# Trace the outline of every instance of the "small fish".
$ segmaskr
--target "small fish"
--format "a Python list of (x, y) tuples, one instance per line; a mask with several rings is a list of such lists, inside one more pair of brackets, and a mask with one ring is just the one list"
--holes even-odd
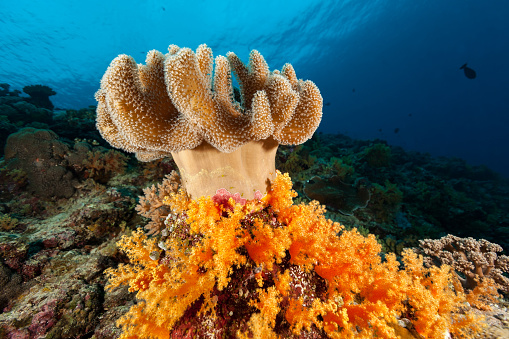
[(413, 115), (410, 113), (407, 115), (410, 117)]
[(161, 7), (164, 12), (165, 10), (165, 8), (163, 7)]
[(323, 105), (326, 106), (330, 106), (330, 102), (327, 102)]
[(467, 68), (467, 63), (466, 63), (460, 67), (460, 71), (462, 68), (464, 71), (465, 76), (470, 79), (472, 79), (476, 78), (476, 72), (472, 69), (468, 67)]
[(394, 133), (398, 133), (400, 129), (399, 128), (395, 128), (394, 131)]
[(355, 94), (356, 91), (354, 87), (352, 90), (352, 92), (354, 92)]

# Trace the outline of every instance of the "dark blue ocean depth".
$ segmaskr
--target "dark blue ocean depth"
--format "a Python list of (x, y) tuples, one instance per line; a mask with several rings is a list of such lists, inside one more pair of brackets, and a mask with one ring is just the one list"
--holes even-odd
[(250, 49), (258, 49), (267, 60), (271, 69), (280, 68), (286, 61), (294, 64), (298, 77), (315, 81), (321, 90), (324, 100), (324, 117), (319, 131), (330, 133), (343, 133), (355, 138), (370, 139), (379, 138), (406, 149), (464, 158), (472, 165), (484, 164), (509, 178), (509, 116), (509, 1), (489, 1), (458, 0), (404, 1), (230, 1), (93, 1), (73, 2), (59, 0), (49, 1), (0, 1), (0, 83), (9, 83), (12, 89), (22, 89), (25, 85), (44, 84), (53, 88), (58, 94), (51, 98), (57, 108), (81, 108), (95, 103), (93, 95), (108, 64), (119, 53), (131, 54), (139, 63), (143, 62), (147, 51), (155, 49), (165, 52), (169, 43), (194, 48), (206, 42), (218, 56), (232, 50), (246, 61)]

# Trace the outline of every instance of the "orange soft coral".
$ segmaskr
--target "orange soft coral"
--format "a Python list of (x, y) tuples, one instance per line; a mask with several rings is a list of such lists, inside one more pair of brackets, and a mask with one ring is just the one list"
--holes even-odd
[(298, 337), (304, 334), (318, 338), (395, 338), (402, 330), (397, 319), (406, 318), (420, 335), (427, 338), (443, 338), (446, 332), (458, 334), (476, 330), (470, 315), (455, 316), (465, 295), (451, 288), (452, 276), (449, 268), (424, 268), (421, 257), (410, 251), (403, 254), (404, 270), (393, 255), (381, 256), (381, 248), (373, 236), (364, 237), (355, 230), (349, 231), (324, 217), (324, 208), (317, 203), (293, 205), (292, 199), (296, 194), (292, 191), (290, 177), (278, 173), (271, 190), (261, 201), (254, 200), (240, 206), (231, 199), (226, 206), (219, 205), (207, 196), (189, 202), (182, 193), (174, 193), (164, 201), (173, 209), (159, 243), (138, 231), (120, 241), (119, 245), (131, 259), (132, 265), (121, 265), (117, 270), (109, 270), (110, 288), (127, 283), (140, 301), (117, 323), (125, 330), (121, 338), (177, 338), (188, 332), (199, 337)]

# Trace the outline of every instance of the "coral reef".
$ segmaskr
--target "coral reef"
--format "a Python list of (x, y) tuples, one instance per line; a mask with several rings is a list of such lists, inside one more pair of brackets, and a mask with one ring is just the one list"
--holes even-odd
[(42, 124), (48, 124), (52, 122), (53, 116), (52, 111), (43, 107), (39, 107), (27, 101), (29, 99), (16, 96), (0, 96), (0, 115), (6, 117), (11, 123), (19, 125), (20, 124)]
[[(381, 140), (355, 140), (342, 135), (312, 134), (321, 113), (312, 94), (306, 97), (302, 81), (298, 81), (290, 65), (271, 72), (260, 54), (254, 51), (246, 66), (233, 54), (216, 58), (214, 68), (210, 49), (203, 45), (194, 52), (172, 46), (168, 55), (150, 51), (146, 65), (136, 66), (132, 59), (117, 57), (111, 67), (128, 72), (127, 83), (110, 74), (115, 93), (131, 88), (136, 94), (127, 98), (121, 94), (109, 98), (117, 112), (106, 112), (113, 121), (141, 98), (151, 109), (135, 109), (137, 119), (133, 126), (164, 121), (160, 113), (184, 118), (205, 141), (196, 148), (176, 152), (182, 172), (192, 173), (187, 161), (200, 171), (206, 162), (236, 162), (247, 168), (262, 168), (272, 175), (275, 167), (291, 174), (298, 198), (290, 190), (290, 181), (279, 174), (265, 199), (252, 188), (244, 195), (223, 172), (195, 181), (198, 186), (211, 183), (210, 198), (190, 199), (176, 173), (177, 165), (170, 157), (142, 163), (109, 147), (96, 130), (96, 106), (73, 110), (43, 108), (7, 84), (0, 84), (0, 154), (9, 134), (14, 142), (7, 148), (8, 159), (0, 161), (0, 338), (117, 338), (123, 334), (116, 321), (129, 331), (140, 329), (127, 322), (134, 311), (143, 321), (140, 327), (167, 331), (171, 337), (253, 337), (270, 338), (371, 337), (412, 338), (458, 336), (472, 337), (467, 324), (475, 313), (487, 325), (478, 338), (509, 338), (507, 286), (507, 258), (495, 242), (509, 247), (509, 181), (484, 166), (470, 166), (458, 158), (439, 158), (394, 147)], [(350, 187), (360, 182), (372, 192), (368, 206), (347, 215), (333, 209), (340, 193), (319, 205), (304, 194), (310, 179), (326, 181), (335, 176)], [(491, 242), (460, 239), (448, 240), (456, 250), (421, 250), (422, 258), (405, 248), (418, 246), (420, 239), (439, 238), (449, 233), (463, 237), (484, 238)], [(140, 289), (129, 293), (129, 286), (107, 289), (106, 270), (115, 280), (124, 268), (124, 283)], [(309, 101), (311, 116), (298, 118), (300, 106)], [(164, 156), (167, 152), (138, 152), (141, 158)], [(161, 140), (140, 130), (140, 137), (157, 144)], [(241, 89), (231, 86), (230, 67), (235, 74)], [(252, 134), (262, 136), (270, 129), (270, 137), (254, 142)], [(214, 147), (240, 146), (228, 154)], [(222, 131), (238, 121), (243, 130)], [(177, 62), (187, 69), (186, 73), (175, 72)], [(52, 195), (53, 188), (74, 193)], [(168, 86), (164, 80), (171, 72), (174, 81)], [(184, 100), (173, 101), (173, 96), (187, 96)], [(313, 135), (305, 144), (293, 145)], [(128, 260), (141, 253), (140, 261)], [(121, 239), (122, 249), (114, 245)]]
[(180, 178), (175, 170), (169, 175), (165, 176), (162, 182), (156, 186), (154, 185), (143, 190), (144, 196), (140, 197), (138, 205), (136, 207), (136, 211), (143, 216), (150, 219), (150, 220), (145, 226), (149, 234), (159, 233), (163, 229), (165, 228), (165, 221), (170, 213), (170, 208), (163, 203), (165, 197), (177, 192), (180, 185)]
[(49, 98), (57, 93), (49, 87), (44, 85), (31, 85), (23, 87), (23, 91), (31, 97), (27, 101), (39, 107), (45, 108), (53, 111), (54, 106)]
[(54, 112), (53, 122), (49, 126), (49, 128), (56, 132), (60, 136), (72, 140), (79, 136), (79, 139), (89, 139), (99, 141), (101, 138), (99, 133), (96, 128), (96, 121), (95, 123), (96, 115), (95, 111), (97, 106), (90, 106), (87, 108), (83, 108), (78, 110), (68, 109), (64, 111), (60, 110)]
[(12, 124), (9, 120), (6, 115), (1, 115), (3, 113), (0, 108), (0, 155), (4, 154), (3, 153), (3, 150), (5, 146), (5, 143), (9, 135), (17, 131), (18, 129), (16, 125)]
[(391, 155), (391, 151), (390, 147), (385, 144), (381, 143), (376, 143), (364, 149), (362, 154), (363, 158), (367, 163), (370, 166), (378, 168), (379, 167), (387, 167), (390, 163)]
[(110, 318), (118, 318), (122, 308), (117, 305), (128, 300), (129, 296), (120, 292), (109, 294), (104, 292), (105, 281), (103, 271), (121, 259), (115, 257), (115, 235), (125, 230), (127, 226), (126, 220), (132, 220), (134, 209), (134, 199), (125, 194), (119, 195), (108, 194), (104, 187), (92, 186), (85, 189), (80, 187), (83, 195), (61, 206), (58, 212), (40, 220), (33, 218), (21, 229), (17, 227), (7, 233), (0, 230), (0, 284), (3, 288), (0, 294), (0, 338), (84, 338), (95, 332), (97, 338), (113, 338), (116, 331)]
[(0, 285), (2, 288), (0, 291), (0, 313), (4, 312), (4, 309), (8, 308), (10, 302), (18, 296), (23, 290), (27, 286), (23, 286), (21, 276), (11, 270), (5, 265), (2, 263), (0, 263)]
[[(322, 98), (318, 89), (313, 82), (298, 80), (292, 65), (286, 64), (281, 71), (270, 71), (263, 57), (256, 51), (251, 51), (249, 65), (243, 64), (237, 56), (230, 52), (227, 57), (219, 56), (215, 58), (215, 69), (213, 65), (212, 50), (205, 45), (200, 45), (196, 51), (171, 45), (167, 56), (153, 50), (147, 54), (146, 65), (138, 66), (132, 57), (122, 54), (111, 63), (101, 81), (101, 89), (95, 94), (98, 102), (97, 115), (97, 126), (102, 135), (112, 146), (136, 153), (138, 160), (149, 161), (171, 154), (178, 166), (186, 189), (191, 196), (214, 195), (218, 179), (220, 187), (227, 183), (237, 192), (251, 199), (257, 190), (265, 192), (267, 188), (267, 181), (275, 176), (274, 159), (278, 144), (300, 144), (309, 139), (319, 125), (322, 113)], [(232, 68), (240, 85), (240, 102), (235, 100), (231, 77)]]
[(484, 239), (476, 240), (472, 238), (462, 238), (452, 235), (448, 235), (437, 240), (427, 239), (419, 241), (420, 245), (419, 251), (426, 255), (425, 260), (428, 266), (437, 265), (447, 265), (453, 268), (458, 273), (457, 277), (463, 287), (470, 295), (469, 301), (479, 303), (476, 299), (481, 295), (485, 298), (498, 296), (497, 289), (509, 295), (509, 278), (503, 275), (509, 273), (509, 256), (497, 254), (503, 251), (502, 247), (496, 244), (491, 243)]
[(286, 173), (291, 173), (301, 181), (306, 180), (304, 173), (315, 165), (317, 160), (317, 156), (311, 155), (307, 148), (304, 147), (304, 145), (299, 145), (295, 147), (292, 146), (282, 147), (278, 149), (278, 155), (276, 159), (277, 168), (282, 171)]
[(25, 128), (9, 136), (5, 150), (5, 158), (8, 163), (6, 168), (20, 170), (26, 173), (28, 184), (27, 189), (39, 196), (44, 197), (70, 197), (75, 191), (74, 187), (77, 182), (72, 172), (69, 171), (64, 164), (65, 160), (64, 157), (69, 150), (66, 144), (58, 140), (58, 136), (53, 132), (49, 130), (40, 130), (32, 128)]
[[(41, 198), (68, 198), (72, 196), (79, 181), (92, 178), (99, 183), (105, 184), (115, 175), (122, 174), (126, 167), (128, 158), (119, 151), (108, 149), (82, 141), (75, 142), (72, 149), (69, 144), (59, 139), (53, 131), (49, 130), (36, 129), (27, 127), (11, 135), (7, 141), (5, 158), (7, 163), (0, 170), (0, 177), (9, 176), (11, 182), (5, 190), (13, 192), (26, 181), (28, 191)], [(5, 188), (0, 183), (0, 198)]]
[[(167, 241), (177, 237), (189, 248), (201, 246), (203, 239), (191, 232), (188, 215), (163, 203), (177, 200), (168, 197), (174, 190), (159, 191), (157, 183), (177, 166), (169, 159), (137, 164), (131, 155), (127, 166), (118, 169), (106, 183), (100, 177), (88, 177), (83, 163), (90, 153), (109, 151), (87, 136), (73, 141), (59, 138), (68, 147), (62, 165), (73, 174), (78, 183), (70, 199), (40, 198), (27, 189), (28, 181), (26, 173), (17, 168), (6, 168), (10, 161), (0, 163), (0, 214), (19, 221), (12, 229), (0, 229), (0, 258), (4, 269), (0, 269), (0, 283), (6, 284), (0, 296), (0, 337), (15, 338), (60, 337), (109, 339), (121, 336), (121, 330), (114, 325), (136, 302), (127, 287), (105, 290), (104, 270), (128, 263), (128, 258), (114, 245), (122, 235), (129, 236), (138, 228), (147, 224), (147, 220), (134, 213), (137, 195), (146, 200), (148, 223), (157, 215), (158, 232), (146, 238), (155, 241), (156, 249), (150, 257), (167, 261)], [(302, 192), (306, 181), (315, 175), (326, 179), (337, 172), (332, 157), (342, 160), (338, 167), (351, 166), (353, 170), (344, 178), (345, 183), (351, 184), (363, 177), (372, 188), (375, 183), (385, 187), (387, 178), (404, 193), (394, 217), (385, 222), (379, 222), (371, 208), (357, 209), (352, 217), (328, 210), (326, 217), (345, 224), (339, 235), (348, 234), (356, 227), (355, 239), (377, 239), (384, 251), (377, 255), (384, 261), (388, 250), (403, 255), (405, 247), (417, 245), (419, 239), (442, 236), (446, 230), (442, 225), (459, 220), (475, 232), (474, 224), (480, 225), (491, 242), (505, 242), (504, 229), (508, 224), (505, 203), (509, 185), (481, 168), (464, 168), (459, 160), (439, 159), (391, 148), (391, 166), (373, 169), (363, 161), (362, 152), (369, 143), (340, 136), (318, 135), (302, 146), (279, 146), (277, 154), (278, 167), (283, 167), (290, 158), (289, 168), (299, 171), (294, 187)], [(212, 297), (217, 296), (216, 314), (225, 320), (214, 322), (206, 315), (196, 316), (205, 300), (200, 297), (175, 325), (172, 333), (175, 337), (212, 332), (216, 327), (218, 335), (228, 330), (235, 338), (238, 330), (246, 332), (258, 322), (262, 322), (260, 307), (267, 313), (275, 305), (286, 313), (288, 306), (285, 300), (299, 296), (307, 301), (322, 295), (326, 287), (325, 280), (312, 270), (308, 272), (289, 262), (291, 257), (289, 253), (273, 264), (274, 274), (288, 272), (295, 285), (289, 298), (283, 296), (280, 304), (273, 303), (278, 296), (272, 289), (265, 264), (262, 269), (251, 257), (265, 261), (263, 248), (273, 243), (264, 240), (269, 237), (280, 240), (288, 224), (277, 220), (281, 214), (273, 208), (264, 208), (249, 214), (248, 206), (259, 203), (247, 201), (241, 209), (247, 215), (240, 219), (253, 240), (260, 239), (259, 249), (240, 252), (247, 260), (247, 265), (233, 266), (228, 286), (221, 291), (213, 290)], [(470, 305), (462, 303), (460, 312), (472, 312), (486, 317), (487, 327), (481, 337), (499, 338), (508, 337), (509, 321), (508, 303), (499, 298), (491, 302), (482, 295), (478, 299), (492, 309), (476, 309), (467, 288), (466, 297)], [(285, 317), (278, 315), (273, 331), (284, 337), (325, 337), (324, 331), (314, 325), (295, 335)], [(406, 307), (394, 329), (396, 337), (421, 338), (409, 319), (415, 319), (415, 314)], [(226, 218), (240, 208), (234, 203), (235, 195), (221, 191), (212, 200), (222, 218)], [(425, 205), (417, 189), (419, 183), (426, 183), (426, 193), (444, 186), (442, 193), (447, 200), (447, 209), (440, 209), (438, 204)], [(480, 219), (461, 218), (460, 207), (473, 218), (469, 211), (482, 209), (484, 217)], [(248, 217), (263, 220), (263, 225), (274, 225), (274, 236), (267, 232), (272, 229), (251, 222)], [(155, 184), (154, 196), (142, 193), (142, 186)], [(294, 207), (308, 202), (308, 198), (302, 194), (294, 199)], [(345, 252), (354, 241), (343, 238)], [(265, 286), (259, 287), (257, 273), (261, 273)], [(182, 197), (182, 210), (188, 207), (189, 200)], [(65, 119), (57, 118), (63, 124), (58, 128), (65, 129)], [(451, 230), (460, 230), (458, 225), (450, 225)], [(346, 256), (357, 258), (355, 253), (347, 252)], [(258, 306), (246, 305), (252, 299)], [(260, 336), (269, 337), (273, 335), (260, 332)], [(267, 253), (276, 253), (273, 245)], [(323, 321), (323, 316), (317, 315), (316, 320)], [(318, 235), (318, 242), (323, 242), (323, 237)], [(437, 269), (433, 265), (425, 270)]]
[(9, 215), (0, 213), (0, 230), (8, 231), (13, 229), (19, 224), (19, 220)]
[(144, 185), (146, 182), (151, 183), (159, 183), (166, 175), (170, 174), (178, 168), (172, 158), (163, 158), (149, 162), (140, 162), (139, 164), (142, 176), (144, 182), (139, 184)]
[(351, 178), (355, 172), (353, 166), (349, 165), (351, 164), (346, 163), (346, 160), (341, 158), (331, 157), (329, 162), (330, 164), (330, 170), (331, 174), (338, 176), (341, 181), (345, 182)]
[(311, 199), (317, 200), (328, 207), (338, 211), (343, 214), (350, 215), (356, 210), (360, 208), (365, 208), (368, 204), (371, 196), (368, 188), (362, 185), (360, 182), (355, 185), (350, 185), (346, 184), (340, 180), (339, 176), (333, 176), (325, 180), (317, 176), (315, 176), (308, 180), (304, 188), (304, 193)]
[(17, 169), (9, 170), (5, 164), (5, 162), (0, 162), (0, 201), (4, 201), (8, 200), (17, 195), (19, 196), (23, 191), (27, 184), (26, 173), (21, 170)]
[(396, 216), (400, 208), (403, 197), (402, 191), (394, 184), (387, 180), (386, 180), (383, 186), (376, 183), (371, 186), (371, 200), (368, 207), (372, 212), (375, 220), (386, 223), (392, 221)]
[(6, 83), (0, 83), (0, 97), (7, 96), (15, 96), (17, 97), (22, 92), (18, 90), (10, 91), (10, 85)]
[(26, 101), (29, 98), (19, 97), (20, 90), (9, 91), (10, 86), (11, 85), (4, 83), (0, 85), (0, 156), (3, 154), (6, 141), (9, 135), (16, 132), (20, 127), (30, 125), (33, 127), (39, 127), (46, 128), (48, 123), (51, 123), (52, 119), (52, 114), (51, 110), (38, 107)]
[[(21, 128), (26, 127), (30, 127), (42, 129), (49, 129), (61, 136), (72, 140), (78, 136), (85, 138), (96, 140), (101, 140), (100, 135), (95, 126), (95, 113), (96, 107), (92, 106), (78, 110), (63, 110), (59, 109), (54, 111), (48, 108), (53, 106), (47, 97), (53, 90), (37, 85), (25, 86), (26, 90), (32, 93), (33, 97), (22, 97), (19, 90), (9, 91), (9, 84), (0, 84), (0, 155), (2, 155), (7, 137)], [(45, 99), (34, 99), (39, 95), (47, 95)], [(41, 100), (47, 104), (40, 103)]]
[(99, 146), (97, 142), (79, 139), (75, 139), (74, 145), (70, 151), (65, 156), (68, 166), (82, 179), (92, 178), (97, 182), (104, 184), (108, 182), (112, 176), (124, 173), (127, 167), (128, 157), (118, 151)]
[[(388, 250), (394, 250), (399, 254), (403, 248), (418, 246), (418, 239), (439, 238), (448, 234), (464, 237), (482, 238), (498, 243), (505, 248), (509, 248), (509, 218), (505, 212), (509, 209), (509, 204), (506, 198), (509, 193), (509, 181), (483, 166), (470, 166), (460, 159), (454, 158), (435, 158), (427, 154), (405, 151), (401, 148), (388, 145), (380, 140), (369, 141), (355, 140), (340, 134), (334, 135), (315, 133), (312, 139), (304, 144), (296, 147), (280, 146), (276, 159), (276, 167), (288, 171), (294, 181), (294, 187), (299, 193), (299, 201), (310, 201), (303, 192), (307, 181), (316, 176), (325, 180), (334, 175), (342, 176), (341, 180), (350, 185), (361, 179), (370, 188), (371, 198), (366, 208), (356, 210), (353, 216), (348, 216), (333, 210), (329, 203), (327, 217), (344, 224), (348, 228), (354, 226), (376, 235)], [(369, 165), (366, 159), (366, 150), (379, 144), (381, 149), (390, 148), (390, 162), (385, 166), (376, 167)]]
[(386, 255), (383, 261), (380, 256), (381, 247), (372, 235), (365, 237), (354, 230), (348, 231), (338, 224), (324, 218), (324, 209), (316, 203), (295, 205), (291, 201), (297, 195), (291, 189), (291, 178), (279, 173), (266, 197), (239, 204), (230, 199), (229, 206), (218, 205), (209, 196), (190, 201), (183, 192), (174, 193), (164, 201), (171, 207), (173, 217), (167, 219), (167, 228), (160, 240), (149, 238), (140, 230), (122, 238), (118, 244), (130, 259), (130, 263), (108, 270), (109, 289), (128, 284), (130, 292), (136, 292), (138, 301), (117, 323), (124, 331), (121, 338), (142, 337), (177, 338), (189, 333), (199, 337), (280, 337), (349, 338), (393, 338), (407, 330), (397, 323), (404, 318), (407, 328), (426, 338), (442, 338), (448, 333), (456, 335), (472, 335), (478, 328), (473, 315), (459, 309), (466, 296), (451, 287), (453, 276), (447, 266), (424, 268), (422, 257), (409, 250), (403, 253), (403, 270), (394, 255)]
[(10, 91), (9, 92), (10, 85), (6, 83), (0, 83), (0, 96), (4, 96), (8, 95)]
[(84, 178), (94, 178), (95, 181), (102, 183), (106, 183), (114, 175), (120, 174), (124, 173), (128, 158), (120, 152), (115, 150), (98, 149), (87, 152), (87, 157), (83, 161)]

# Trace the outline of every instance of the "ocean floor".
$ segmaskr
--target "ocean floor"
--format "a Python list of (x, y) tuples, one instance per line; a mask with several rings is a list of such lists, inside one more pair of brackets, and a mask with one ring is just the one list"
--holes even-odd
[[(135, 295), (125, 287), (107, 291), (104, 270), (127, 262), (127, 257), (117, 249), (116, 241), (149, 223), (161, 223), (168, 213), (160, 210), (150, 219), (140, 215), (139, 197), (150, 193), (145, 188), (155, 185), (151, 192), (157, 191), (158, 185), (178, 168), (170, 158), (141, 164), (131, 155), (107, 148), (95, 130), (93, 107), (81, 110), (61, 110), (52, 115), (48, 111), (11, 96), (0, 97), (0, 146), (5, 148), (0, 165), (0, 309), (0, 338), (116, 338), (121, 334), (114, 322), (136, 303)], [(400, 255), (404, 248), (417, 248), (421, 239), (437, 239), (448, 234), (487, 240), (502, 246), (506, 255), (509, 245), (509, 180), (482, 166), (471, 166), (459, 158), (438, 158), (388, 145), (382, 140), (355, 140), (342, 135), (316, 134), (311, 140), (297, 147), (280, 146), (276, 158), (276, 167), (283, 173), (289, 173), (298, 194), (295, 203), (317, 200), (327, 208), (327, 217), (342, 224), (348, 229), (357, 228), (361, 234), (374, 234), (385, 252)], [(507, 295), (501, 295), (489, 310), (466, 306), (485, 316), (486, 328), (482, 338), (509, 338), (509, 316)], [(407, 336), (418, 338), (409, 328)]]

